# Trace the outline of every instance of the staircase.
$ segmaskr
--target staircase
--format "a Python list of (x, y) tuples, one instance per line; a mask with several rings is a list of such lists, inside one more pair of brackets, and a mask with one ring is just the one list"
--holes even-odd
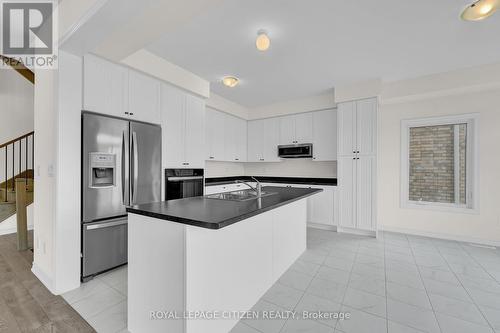
[(16, 180), (24, 180), (26, 187), (26, 206), (33, 202), (33, 188), (34, 136), (34, 132), (30, 132), (6, 143), (0, 144), (0, 223), (1, 223), (16, 213)]

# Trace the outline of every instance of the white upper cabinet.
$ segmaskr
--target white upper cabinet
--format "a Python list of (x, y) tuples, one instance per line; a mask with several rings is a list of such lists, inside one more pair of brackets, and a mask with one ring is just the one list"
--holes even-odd
[(295, 121), (295, 135), (296, 143), (313, 143), (313, 113), (304, 113), (302, 114), (298, 114), (293, 117)]
[(339, 102), (337, 111), (338, 115), (338, 156), (349, 156), (356, 152), (356, 101), (340, 103)]
[(84, 56), (83, 109), (89, 111), (125, 118), (152, 123), (159, 124), (161, 120), (160, 111), (160, 81), (141, 73), (113, 63), (89, 54)]
[(247, 162), (264, 162), (264, 120), (253, 120), (248, 122), (248, 136), (247, 134), (248, 141), (248, 145)]
[(170, 168), (203, 168), (205, 157), (204, 151), (205, 143), (205, 105), (202, 99), (165, 84), (161, 84), (161, 91), (162, 140), (164, 166)]
[(247, 121), (239, 118), (236, 118), (235, 126), (236, 130), (235, 137), (236, 135), (236, 155), (235, 160), (242, 162), (247, 162)]
[(278, 118), (265, 119), (253, 120), (248, 122), (248, 162), (275, 162), (280, 161), (277, 155), (277, 147), (279, 144), (279, 128), (280, 124)]
[(279, 120), (279, 144), (283, 145), (290, 144), (295, 144), (296, 142), (295, 129), (295, 120), (294, 116), (287, 116), (278, 118)]
[(337, 160), (337, 114), (336, 110), (325, 110), (323, 111), (318, 111), (313, 113), (313, 161), (332, 161)]
[(225, 147), (224, 142), (225, 138), (224, 129), (224, 118), (225, 114), (216, 110), (207, 107), (206, 112), (206, 140), (205, 159), (215, 161), (223, 161), (225, 158)]
[(205, 153), (204, 149), (205, 131), (205, 101), (201, 98), (186, 93), (186, 106), (185, 110), (186, 116), (186, 127), (185, 134), (186, 132), (185, 145), (185, 163), (187, 163), (190, 168), (204, 168)]
[(151, 77), (135, 71), (129, 71), (129, 86), (128, 90), (129, 94), (129, 103), (128, 112), (131, 119), (152, 123), (159, 124), (161, 120), (160, 113), (160, 81)]
[(243, 119), (209, 108), (207, 109), (206, 135), (204, 157), (205, 160), (214, 161), (247, 162), (247, 121)]
[(279, 162), (280, 158), (278, 157), (278, 153), (277, 148), (279, 144), (279, 134), (280, 124), (278, 118), (263, 119), (263, 157), (265, 162)]
[(128, 117), (128, 69), (124, 67), (117, 65), (92, 55), (86, 55), (84, 58), (83, 109), (89, 111), (121, 117)]
[(279, 143), (283, 145), (291, 144), (304, 143), (312, 143), (313, 137), (313, 118), (312, 113), (302, 113), (304, 114), (299, 114), (281, 117), (279, 118), (280, 126), (280, 136)]
[(225, 161), (242, 162), (247, 161), (247, 126), (246, 121), (240, 118), (228, 114), (224, 114), (224, 130), (225, 138), (224, 136), (225, 150)]
[(376, 145), (375, 132), (377, 125), (376, 115), (377, 107), (377, 99), (373, 98), (371, 99), (365, 99), (356, 102), (356, 110), (356, 150), (359, 155), (371, 155), (376, 153)]
[(354, 154), (369, 155), (375, 154), (376, 150), (376, 141), (375, 136), (377, 103), (377, 99), (373, 98), (355, 101), (339, 103), (338, 108), (338, 126), (339, 130), (338, 141), (338, 156), (346, 156)]

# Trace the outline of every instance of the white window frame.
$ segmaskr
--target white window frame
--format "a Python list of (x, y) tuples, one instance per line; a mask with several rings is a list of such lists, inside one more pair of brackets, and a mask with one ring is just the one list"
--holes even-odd
[[(400, 199), (402, 208), (446, 211), (450, 212), (479, 214), (479, 144), (478, 139), (479, 117), (479, 113), (472, 113), (470, 114), (455, 115), (401, 120), (401, 186)], [(409, 200), (409, 156), (410, 128), (417, 127), (448, 125), (461, 124), (459, 123), (467, 123), (467, 145), (466, 150), (467, 154), (466, 161), (466, 205), (460, 205), (452, 203), (444, 203), (417, 201)]]

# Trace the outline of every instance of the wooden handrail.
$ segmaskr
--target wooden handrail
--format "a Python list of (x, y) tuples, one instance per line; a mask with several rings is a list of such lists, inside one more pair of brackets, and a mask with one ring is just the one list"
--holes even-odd
[(35, 76), (34, 72), (27, 67), (21, 62), (12, 58), (10, 58), (0, 54), (0, 61), (1, 59), (4, 64), (11, 66), (11, 68), (15, 70), (16, 71), (33, 84), (35, 83)]
[(7, 146), (11, 144), (34, 134), (34, 131), (31, 132), (26, 134), (25, 134), (15, 139), (14, 139), (2, 144), (0, 144), (0, 149)]

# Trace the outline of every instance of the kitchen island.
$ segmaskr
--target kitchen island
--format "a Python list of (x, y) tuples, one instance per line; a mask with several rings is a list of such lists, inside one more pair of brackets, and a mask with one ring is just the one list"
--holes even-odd
[(237, 314), (242, 311), (248, 311), (306, 249), (306, 198), (322, 190), (311, 188), (288, 188), (268, 186), (263, 188), (263, 197), (240, 201), (214, 197), (197, 197), (138, 205), (128, 208), (128, 327), (129, 332), (222, 333), (229, 332), (238, 320)]

